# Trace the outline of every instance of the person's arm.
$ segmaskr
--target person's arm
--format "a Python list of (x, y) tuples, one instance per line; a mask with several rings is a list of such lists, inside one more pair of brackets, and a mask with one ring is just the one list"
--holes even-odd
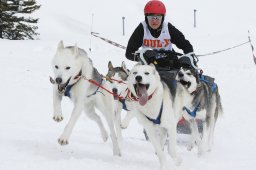
[(170, 23), (168, 23), (168, 27), (171, 37), (171, 42), (176, 45), (179, 49), (182, 49), (184, 54), (188, 53), (193, 52), (193, 47), (188, 40), (186, 40), (184, 35), (176, 28)]
[(140, 23), (135, 30), (131, 36), (128, 42), (128, 44), (126, 50), (126, 54), (125, 54), (127, 59), (134, 61), (137, 61), (138, 59), (134, 57), (134, 55), (135, 51), (136, 51), (143, 45), (143, 41), (144, 31), (142, 23)]

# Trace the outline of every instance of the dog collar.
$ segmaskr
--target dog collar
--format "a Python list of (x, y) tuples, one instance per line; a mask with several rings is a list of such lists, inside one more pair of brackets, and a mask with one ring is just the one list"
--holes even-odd
[(82, 70), (80, 70), (78, 74), (74, 77), (74, 81), (76, 79), (81, 78), (82, 72)]
[(196, 90), (189, 94), (193, 95), (196, 95), (200, 90), (203, 86), (202, 87), (201, 83), (197, 86)]

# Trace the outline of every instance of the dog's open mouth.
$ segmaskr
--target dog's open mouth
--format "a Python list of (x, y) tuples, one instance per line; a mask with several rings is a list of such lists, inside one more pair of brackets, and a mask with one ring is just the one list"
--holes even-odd
[(138, 96), (140, 105), (142, 105), (142, 106), (146, 104), (148, 100), (148, 95), (147, 91), (149, 87), (149, 84), (145, 84), (137, 83), (138, 84), (134, 84), (134, 88), (137, 96)]
[(67, 85), (66, 83), (64, 84), (59, 84), (58, 86), (58, 90), (61, 94), (62, 93), (64, 92)]
[(58, 87), (59, 92), (63, 93), (64, 91), (65, 93), (66, 88), (68, 85), (71, 79), (71, 76), (67, 81), (67, 82), (63, 84), (59, 84)]
[(180, 79), (179, 81), (181, 84), (187, 88), (189, 88), (191, 86), (191, 82), (187, 81), (183, 80), (185, 79)]

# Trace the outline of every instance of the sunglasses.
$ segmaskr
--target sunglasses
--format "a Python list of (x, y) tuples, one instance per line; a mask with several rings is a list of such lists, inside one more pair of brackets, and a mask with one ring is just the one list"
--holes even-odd
[(162, 15), (150, 15), (146, 17), (148, 18), (146, 19), (151, 20), (161, 20), (162, 19)]

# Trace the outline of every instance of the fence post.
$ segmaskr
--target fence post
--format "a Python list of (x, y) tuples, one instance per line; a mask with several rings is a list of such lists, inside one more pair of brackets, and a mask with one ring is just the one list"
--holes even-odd
[(124, 24), (125, 17), (124, 16), (122, 17), (123, 23), (123, 37), (125, 35), (125, 31)]
[(194, 10), (194, 28), (196, 28), (196, 14), (197, 10), (195, 8)]
[(90, 53), (92, 49), (91, 48), (92, 35), (93, 29), (93, 20), (94, 14), (92, 13), (91, 27), (90, 32), (90, 38), (89, 49)]

